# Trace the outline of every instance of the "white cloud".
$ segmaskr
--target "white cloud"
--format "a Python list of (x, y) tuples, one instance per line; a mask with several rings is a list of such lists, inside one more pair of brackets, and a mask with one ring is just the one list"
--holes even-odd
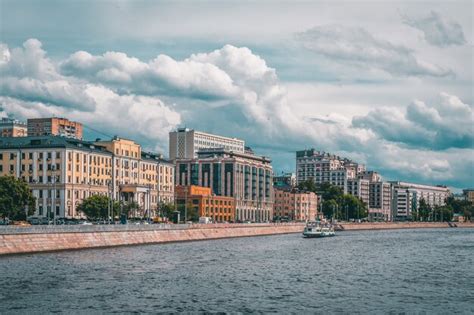
[(444, 150), (450, 148), (472, 148), (474, 144), (474, 126), (473, 128), (474, 114), (472, 108), (467, 104), (465, 104), (456, 96), (442, 92), (438, 100), (432, 106), (422, 101), (416, 100), (409, 104), (405, 110), (397, 108), (382, 108), (376, 109), (363, 116), (357, 116), (353, 118), (353, 125), (357, 128), (362, 128), (371, 130), (383, 139), (412, 146), (428, 148), (435, 150)]
[(385, 40), (377, 38), (363, 28), (359, 27), (350, 27), (339, 25), (320, 25), (301, 33), (296, 34), (296, 39), (303, 44), (304, 47), (313, 52), (326, 57), (331, 60), (357, 67), (370, 70), (381, 70), (387, 73), (398, 76), (428, 76), (441, 77), (451, 75), (451, 71), (431, 63), (416, 58), (412, 50), (401, 45), (397, 45)]
[[(23, 58), (42, 47), (34, 41), (14, 53), (2, 69), (8, 69), (8, 77), (1, 94), (0, 101), (3, 111), (18, 118), (53, 115), (64, 116), (81, 121), (108, 134), (116, 134), (135, 139), (149, 147), (165, 150), (168, 132), (183, 123), (189, 127), (243, 138), (249, 143), (267, 152), (292, 152), (290, 159), (294, 158), (294, 151), (310, 146), (332, 152), (348, 152), (392, 179), (396, 176), (407, 178), (415, 175), (424, 181), (454, 181), (460, 176), (465, 184), (470, 181), (464, 175), (468, 163), (458, 167), (457, 162), (466, 160), (472, 149), (455, 141), (471, 134), (464, 132), (467, 114), (472, 114), (471, 108), (454, 95), (442, 94), (439, 102), (432, 106), (419, 102), (412, 103), (406, 112), (379, 110), (352, 121), (346, 116), (334, 113), (318, 115), (319, 103), (315, 103), (311, 111), (299, 110), (288, 101), (286, 88), (281, 84), (275, 69), (267, 65), (265, 60), (248, 49), (228, 45), (207, 53), (194, 54), (183, 60), (177, 60), (165, 55), (159, 55), (150, 61), (146, 62), (119, 52), (109, 52), (98, 56), (82, 51), (73, 54), (65, 60), (54, 63), (43, 54), (37, 54), (37, 63), (48, 66), (36, 66), (37, 71), (12, 71), (31, 60)], [(445, 130), (443, 147), (436, 148), (437, 128)], [(89, 108), (67, 104), (68, 99), (94, 105)], [(420, 138), (429, 139), (431, 146), (415, 145)], [(446, 117), (458, 126), (451, 129)]]
[(444, 47), (452, 45), (462, 45), (466, 43), (463, 30), (461, 25), (455, 22), (445, 20), (440, 14), (432, 10), (428, 16), (421, 18), (412, 18), (407, 15), (403, 16), (404, 23), (423, 32), (424, 37), (426, 41), (435, 46)]
[[(63, 116), (80, 121), (89, 126), (110, 134), (125, 134), (130, 137), (140, 139), (149, 147), (164, 150), (166, 146), (168, 132), (175, 128), (181, 121), (181, 115), (166, 105), (158, 97), (138, 95), (133, 94), (121, 95), (113, 90), (102, 85), (75, 77), (66, 77), (56, 71), (56, 65), (46, 56), (46, 52), (41, 49), (41, 42), (35, 39), (30, 39), (23, 44), (23, 48), (14, 48), (9, 55), (5, 51), (10, 51), (5, 45), (1, 46), (3, 50), (3, 55), (8, 55), (0, 66), (0, 108), (3, 112), (21, 119), (32, 117), (57, 116)], [(134, 63), (125, 58), (123, 54), (117, 54), (111, 58), (114, 62), (122, 64), (123, 69), (132, 72), (137, 68), (138, 60)], [(89, 63), (92, 56), (82, 52), (75, 55), (81, 62), (83, 66)]]

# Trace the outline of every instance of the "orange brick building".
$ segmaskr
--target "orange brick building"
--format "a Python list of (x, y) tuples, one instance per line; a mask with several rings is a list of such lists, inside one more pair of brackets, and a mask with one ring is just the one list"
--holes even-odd
[(27, 122), (28, 136), (40, 136), (53, 135), (60, 136), (82, 140), (83, 134), (83, 127), (81, 123), (73, 121), (63, 118), (52, 117), (50, 118), (40, 118), (28, 119)]
[(222, 196), (213, 195), (211, 188), (192, 185), (188, 186), (176, 186), (175, 191), (176, 191), (177, 205), (183, 205), (187, 204), (188, 209), (196, 210), (199, 217), (208, 217), (212, 218), (213, 222), (233, 222), (235, 218), (235, 203), (234, 198)]

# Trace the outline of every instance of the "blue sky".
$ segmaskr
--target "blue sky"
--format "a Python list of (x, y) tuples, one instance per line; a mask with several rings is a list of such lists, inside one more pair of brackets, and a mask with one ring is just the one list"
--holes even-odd
[[(378, 171), (388, 180), (403, 180), (431, 184), (444, 184), (456, 189), (474, 186), (473, 111), (473, 5), (471, 1), (378, 1), (318, 1), (314, 2), (276, 1), (198, 1), (0, 1), (0, 115), (23, 119), (36, 116), (60, 115), (78, 120), (108, 135), (116, 134), (135, 139), (151, 150), (167, 152), (167, 133), (178, 125), (243, 138), (258, 153), (272, 156), (275, 171), (294, 171), (294, 151), (311, 147), (348, 156)], [(91, 137), (98, 136), (94, 131), (88, 131)]]

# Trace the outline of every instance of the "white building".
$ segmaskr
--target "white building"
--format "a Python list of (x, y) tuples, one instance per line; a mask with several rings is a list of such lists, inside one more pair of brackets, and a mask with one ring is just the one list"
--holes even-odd
[(176, 131), (169, 132), (169, 157), (171, 160), (180, 159), (188, 159), (197, 158), (197, 153), (200, 149), (215, 148), (223, 149), (230, 152), (243, 153), (245, 152), (245, 142), (239, 139), (220, 136), (198, 131), (187, 129), (189, 128), (181, 128)]
[(369, 218), (372, 220), (377, 220), (392, 221), (391, 204), (391, 184), (387, 182), (379, 181), (375, 181), (369, 183)]
[(348, 194), (350, 194), (360, 199), (368, 206), (369, 206), (369, 180), (363, 179), (351, 179), (347, 181), (347, 188)]
[(394, 220), (404, 220), (411, 219), (412, 212), (418, 210), (420, 199), (424, 199), (428, 205), (432, 207), (445, 205), (445, 200), (450, 194), (448, 187), (424, 185), (404, 182), (391, 182), (392, 188), (392, 215)]

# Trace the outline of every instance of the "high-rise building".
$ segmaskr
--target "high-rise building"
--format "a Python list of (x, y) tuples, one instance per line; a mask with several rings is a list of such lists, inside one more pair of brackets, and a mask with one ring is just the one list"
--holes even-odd
[(262, 222), (272, 220), (273, 204), (273, 191), (272, 180), (273, 176), (271, 160), (265, 157), (255, 155), (249, 151), (243, 152), (231, 151), (219, 148), (212, 149), (203, 149), (199, 151), (197, 158), (179, 159), (176, 160), (176, 184), (185, 186), (192, 185), (207, 187), (211, 188), (213, 193), (219, 196), (226, 196), (234, 198), (236, 208), (235, 221), (247, 221)]
[(233, 222), (235, 219), (235, 198), (223, 196), (218, 196), (212, 193), (212, 189), (208, 187), (203, 187), (191, 185), (189, 186), (176, 186), (176, 203), (179, 211), (183, 212), (183, 208), (189, 211), (194, 210), (199, 217), (207, 217), (211, 218), (213, 222)]
[(366, 179), (351, 179), (347, 180), (347, 193), (352, 195), (358, 198), (364, 202), (367, 206), (368, 208), (369, 204), (369, 187), (370, 181)]
[(0, 137), (22, 137), (27, 136), (27, 128), (26, 123), (17, 120), (6, 118), (2, 118), (0, 122)]
[(434, 186), (394, 181), (396, 182), (390, 182), (392, 187), (392, 214), (393, 220), (410, 220), (413, 212), (418, 210), (419, 204), (421, 199), (424, 199), (428, 205), (432, 207), (445, 205), (445, 200), (450, 194), (449, 188), (442, 186)]
[(198, 151), (202, 149), (213, 148), (218, 148), (238, 153), (245, 153), (245, 142), (239, 139), (220, 136), (198, 131), (187, 129), (189, 128), (181, 128), (177, 130), (169, 133), (169, 157), (171, 160), (178, 159), (184, 159), (197, 158)]
[(28, 136), (44, 136), (51, 135), (60, 136), (64, 137), (77, 139), (81, 140), (83, 136), (83, 127), (81, 123), (68, 120), (65, 118), (52, 117), (48, 118), (38, 118), (28, 119), (27, 122)]
[(369, 185), (369, 217), (371, 220), (375, 220), (392, 221), (391, 202), (391, 184), (387, 182), (381, 181), (371, 181)]
[(310, 192), (300, 191), (296, 189), (276, 188), (274, 190), (274, 220), (303, 221), (314, 221), (317, 216), (318, 198), (314, 192)]
[(174, 165), (160, 156), (141, 152), (140, 146), (129, 140), (115, 138), (110, 141), (104, 141), (95, 143), (57, 136), (42, 136), (38, 137), (4, 138), (0, 139), (0, 175), (11, 175), (24, 180), (28, 183), (36, 199), (35, 216), (51, 216), (71, 218), (76, 218), (82, 216), (77, 211), (77, 207), (83, 199), (96, 194), (111, 196), (116, 200), (135, 201), (140, 206), (137, 215), (145, 215), (151, 212), (155, 213), (161, 202), (174, 202)]
[(340, 157), (329, 153), (317, 151), (314, 149), (296, 151), (296, 157), (297, 183), (308, 180), (312, 180), (317, 184), (328, 183), (340, 187), (344, 193), (348, 193), (348, 180), (356, 178), (358, 173), (365, 171), (365, 166), (354, 162), (349, 159)]

